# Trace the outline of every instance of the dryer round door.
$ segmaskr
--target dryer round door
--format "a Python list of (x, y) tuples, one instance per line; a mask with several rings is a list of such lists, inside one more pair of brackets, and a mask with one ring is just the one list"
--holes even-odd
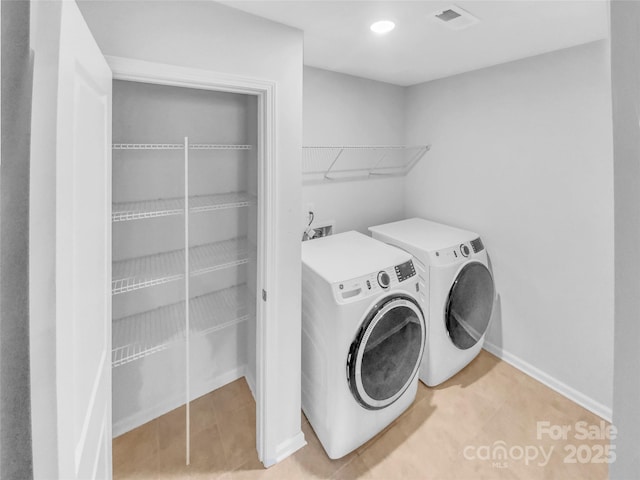
[(396, 295), (376, 304), (363, 323), (351, 346), (347, 362), (347, 373), (350, 390), (360, 405), (369, 410), (381, 409), (395, 402), (409, 386), (417, 373), (425, 347), (426, 327), (424, 316), (418, 304), (408, 296)]
[(475, 345), (482, 337), (486, 331), (491, 317), (495, 292), (493, 279), (489, 270), (484, 264), (477, 262), (469, 262), (461, 269), (456, 277), (450, 290), (445, 309), (445, 323), (450, 339), (457, 348), (465, 350)]

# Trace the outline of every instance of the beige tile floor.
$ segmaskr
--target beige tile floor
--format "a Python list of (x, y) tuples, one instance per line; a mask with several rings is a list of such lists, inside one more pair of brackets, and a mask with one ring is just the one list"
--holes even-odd
[[(339, 460), (329, 460), (303, 414), (302, 426), (308, 445), (282, 462), (264, 470), (257, 458), (255, 447), (255, 403), (244, 379), (238, 380), (191, 403), (192, 421), (191, 444), (192, 460), (189, 468), (184, 465), (185, 440), (183, 407), (175, 410), (115, 439), (113, 443), (114, 478), (139, 479), (165, 479), (192, 478), (228, 480), (261, 478), (268, 479), (453, 479), (606, 479), (608, 471), (607, 464), (597, 462), (609, 440), (584, 440), (576, 438), (576, 422), (599, 426), (601, 419), (488, 353), (483, 351), (475, 361), (456, 376), (437, 388), (428, 388), (420, 384), (416, 401), (401, 417), (383, 432), (354, 452)], [(538, 438), (536, 425), (538, 421), (556, 425), (571, 425), (566, 440), (554, 440), (545, 435)], [(505, 460), (482, 460), (492, 448), (505, 445), (509, 453)], [(518, 456), (524, 450), (538, 457), (528, 462)], [(542, 465), (541, 448), (550, 453), (547, 463)], [(566, 463), (573, 458), (576, 463)]]

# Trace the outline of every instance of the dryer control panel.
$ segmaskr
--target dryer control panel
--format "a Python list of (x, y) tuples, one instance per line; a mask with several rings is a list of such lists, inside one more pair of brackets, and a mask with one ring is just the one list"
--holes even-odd
[(464, 242), (450, 247), (432, 251), (428, 253), (430, 260), (430, 264), (433, 266), (441, 266), (459, 263), (468, 259), (476, 257), (485, 249), (480, 238), (478, 238), (469, 242)]

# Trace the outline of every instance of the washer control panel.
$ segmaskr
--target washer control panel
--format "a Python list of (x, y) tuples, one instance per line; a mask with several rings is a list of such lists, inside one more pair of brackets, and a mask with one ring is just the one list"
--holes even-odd
[(364, 276), (333, 284), (333, 289), (336, 300), (340, 303), (347, 303), (359, 300), (364, 297), (383, 293), (416, 275), (415, 267), (411, 260), (404, 263), (383, 269)]
[(478, 237), (478, 238), (472, 241), (471, 242), (471, 246), (473, 250), (474, 253), (477, 253), (483, 250), (484, 248), (483, 242), (482, 242), (481, 238)]
[(378, 273), (377, 278), (378, 284), (384, 289), (388, 288), (390, 286), (391, 280), (391, 279), (388, 273), (383, 270)]
[(412, 260), (399, 265), (395, 265), (395, 272), (399, 282), (401, 282), (416, 275), (415, 267)]

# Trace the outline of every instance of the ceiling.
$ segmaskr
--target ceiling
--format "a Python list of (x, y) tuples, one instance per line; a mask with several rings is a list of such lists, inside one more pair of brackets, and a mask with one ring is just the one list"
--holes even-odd
[[(221, 2), (234, 8), (303, 30), (305, 65), (406, 86), (585, 43), (608, 37), (608, 1), (548, 0), (526, 1), (513, 0), (491, 1), (476, 0), (452, 2), (432, 1), (390, 1), (376, 2), (356, 0), (347, 1), (307, 0), (230, 0)], [(464, 30), (453, 31), (429, 15), (452, 5), (460, 6), (479, 19), (479, 23)], [(390, 19), (396, 23), (396, 29), (386, 35), (377, 35), (368, 30), (371, 23), (382, 19)]]

